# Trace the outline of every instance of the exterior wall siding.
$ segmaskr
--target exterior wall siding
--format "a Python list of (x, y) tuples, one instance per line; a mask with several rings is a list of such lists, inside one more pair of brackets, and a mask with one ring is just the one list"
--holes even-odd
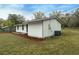
[(16, 25), (16, 32), (27, 33), (27, 29), (25, 25), (24, 26), (24, 30), (22, 30), (22, 25), (21, 27), (20, 25), (18, 30)]
[[(29, 23), (28, 25), (28, 29), (25, 24), (24, 29), (23, 31), (22, 29), (22, 25), (21, 27), (20, 25), (18, 30), (16, 26), (16, 32), (26, 33), (28, 33), (28, 36), (40, 38), (46, 38), (44, 37), (54, 36), (54, 31), (61, 31), (61, 25), (56, 19), (52, 19), (50, 20), (42, 21), (33, 23)], [(29, 32), (27, 32), (27, 31), (28, 31)]]
[(39, 23), (32, 23), (28, 24), (28, 36), (40, 38), (42, 38), (42, 22), (37, 22)]
[(53, 19), (51, 20), (43, 21), (43, 37), (55, 36), (54, 35), (54, 31), (61, 31), (61, 25), (57, 20)]

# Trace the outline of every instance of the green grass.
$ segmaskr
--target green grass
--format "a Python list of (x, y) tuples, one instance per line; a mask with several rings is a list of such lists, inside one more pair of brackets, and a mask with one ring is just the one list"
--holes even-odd
[(79, 54), (79, 29), (70, 29), (66, 28), (65, 30), (64, 28), (62, 35), (57, 37), (52, 37), (45, 39), (47, 40), (39, 41), (31, 40), (20, 37), (19, 36), (8, 33), (2, 33), (4, 34), (0, 33), (0, 54), (2, 55), (3, 54), (14, 55), (15, 54), (20, 55), (29, 54), (27, 55), (31, 54), (35, 54), (33, 55), (37, 54), (41, 55), (40, 54), (44, 55), (48, 54), (46, 55), (50, 54), (53, 55), (57, 55), (66, 54), (64, 55), (68, 54), (66, 55), (77, 54), (75, 55)]

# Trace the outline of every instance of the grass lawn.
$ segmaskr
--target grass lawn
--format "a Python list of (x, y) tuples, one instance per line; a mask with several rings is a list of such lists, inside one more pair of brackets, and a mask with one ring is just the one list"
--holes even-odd
[(26, 39), (22, 37), (19, 37), (19, 36), (8, 33), (0, 33), (0, 54), (10, 54), (8, 55), (13, 54), (11, 55), (15, 54), (19, 54), (21, 55), (28, 54), (46, 54), (44, 55), (48, 54), (52, 54), (57, 55), (66, 54), (70, 55), (68, 54), (79, 54), (79, 29), (67, 29), (67, 28), (63, 30), (63, 34), (61, 36), (48, 38), (46, 40), (40, 41)]

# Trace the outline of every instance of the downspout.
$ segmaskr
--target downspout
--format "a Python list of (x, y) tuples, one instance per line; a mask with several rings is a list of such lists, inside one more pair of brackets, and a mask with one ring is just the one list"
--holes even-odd
[(43, 27), (43, 19), (42, 22), (42, 38), (44, 38)]

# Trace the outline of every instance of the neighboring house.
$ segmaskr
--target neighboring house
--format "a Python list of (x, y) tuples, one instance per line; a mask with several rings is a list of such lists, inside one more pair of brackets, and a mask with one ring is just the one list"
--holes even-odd
[[(3, 32), (12, 32), (10, 28), (11, 27), (5, 26), (1, 28), (5, 31)], [(13, 27), (13, 29), (14, 29), (14, 28)]]
[(28, 36), (38, 38), (43, 38), (53, 36), (57, 35), (55, 36), (57, 36), (61, 34), (61, 23), (55, 18), (47, 18), (43, 19), (40, 19), (32, 20), (23, 25), (23, 24), (16, 25), (16, 32), (27, 33)]
[(4, 32), (4, 29), (0, 28), (0, 32)]
[(6, 27), (0, 27), (0, 32), (10, 32), (10, 30), (8, 26), (4, 26)]

